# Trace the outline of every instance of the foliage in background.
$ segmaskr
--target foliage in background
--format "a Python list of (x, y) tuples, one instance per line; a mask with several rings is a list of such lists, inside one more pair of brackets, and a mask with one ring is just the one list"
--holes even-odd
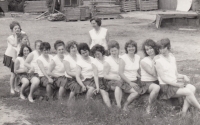
[(8, 2), (8, 7), (9, 11), (13, 11), (22, 12), (24, 11), (24, 6), (25, 0), (7, 0)]

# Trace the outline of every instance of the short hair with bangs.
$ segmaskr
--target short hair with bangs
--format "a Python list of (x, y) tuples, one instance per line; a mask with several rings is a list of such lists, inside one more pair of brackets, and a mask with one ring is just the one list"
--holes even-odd
[(97, 51), (101, 53), (103, 55), (105, 55), (105, 48), (102, 46), (98, 44), (96, 44), (96, 45), (92, 47), (91, 51), (91, 55), (94, 57), (96, 56), (94, 56)]
[(42, 42), (40, 46), (40, 51), (46, 50), (50, 50), (51, 49), (51, 45), (47, 42)]
[(66, 51), (69, 52), (70, 52), (70, 48), (75, 45), (78, 49), (78, 43), (76, 41), (72, 40), (70, 42), (69, 40), (66, 44)]
[(10, 28), (12, 31), (15, 26), (19, 26), (21, 32), (21, 30), (22, 30), (20, 25), (19, 22), (15, 21), (12, 21), (10, 24)]
[(165, 38), (163, 39), (162, 39), (158, 41), (156, 42), (158, 43), (156, 43), (159, 49), (166, 48), (166, 46), (169, 51), (171, 48), (171, 46), (169, 38)]
[(130, 40), (126, 42), (124, 48), (125, 48), (125, 52), (128, 53), (128, 50), (127, 49), (129, 45), (133, 45), (135, 48), (135, 53), (137, 53), (137, 44), (134, 40)]
[(63, 41), (59, 40), (57, 40), (54, 44), (54, 48), (56, 51), (59, 46), (63, 46), (65, 49), (65, 43)]
[(78, 46), (78, 50), (79, 54), (81, 54), (81, 50), (85, 50), (84, 51), (88, 50), (90, 53), (90, 49), (87, 43), (80, 43)]
[(121, 49), (120, 48), (119, 43), (117, 41), (113, 40), (112, 40), (108, 42), (108, 50), (112, 49), (113, 48)]
[(151, 39), (146, 39), (148, 40), (145, 40), (142, 46), (142, 50), (143, 50), (145, 56), (149, 56), (146, 51), (145, 48), (145, 46), (151, 46), (153, 49), (155, 53), (155, 55), (158, 55), (159, 54), (158, 47), (156, 43), (156, 42)]

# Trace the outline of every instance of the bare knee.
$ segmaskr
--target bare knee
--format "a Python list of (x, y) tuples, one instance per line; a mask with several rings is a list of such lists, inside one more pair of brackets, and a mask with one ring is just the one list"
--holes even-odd
[(196, 87), (195, 86), (191, 84), (187, 84), (186, 87), (187, 88), (193, 91), (194, 92), (196, 92)]
[(190, 89), (186, 88), (185, 88), (184, 92), (185, 96), (189, 96), (193, 94), (193, 93)]
[(154, 93), (159, 93), (160, 89), (160, 86), (158, 85), (156, 85), (154, 86), (152, 91), (156, 92)]

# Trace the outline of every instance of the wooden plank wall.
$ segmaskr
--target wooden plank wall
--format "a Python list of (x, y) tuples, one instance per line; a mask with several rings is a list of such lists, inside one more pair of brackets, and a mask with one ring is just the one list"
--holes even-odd
[(159, 9), (166, 10), (176, 10), (177, 4), (177, 0), (159, 0), (159, 4), (158, 2), (159, 6)]

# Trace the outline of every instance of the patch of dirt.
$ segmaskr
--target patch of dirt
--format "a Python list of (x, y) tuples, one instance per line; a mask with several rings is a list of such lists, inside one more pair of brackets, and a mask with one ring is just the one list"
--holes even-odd
[(24, 115), (19, 112), (19, 111), (11, 109), (7, 107), (0, 101), (0, 124), (3, 125), (31, 125), (31, 123), (30, 123), (26, 120), (24, 120), (28, 117)]

